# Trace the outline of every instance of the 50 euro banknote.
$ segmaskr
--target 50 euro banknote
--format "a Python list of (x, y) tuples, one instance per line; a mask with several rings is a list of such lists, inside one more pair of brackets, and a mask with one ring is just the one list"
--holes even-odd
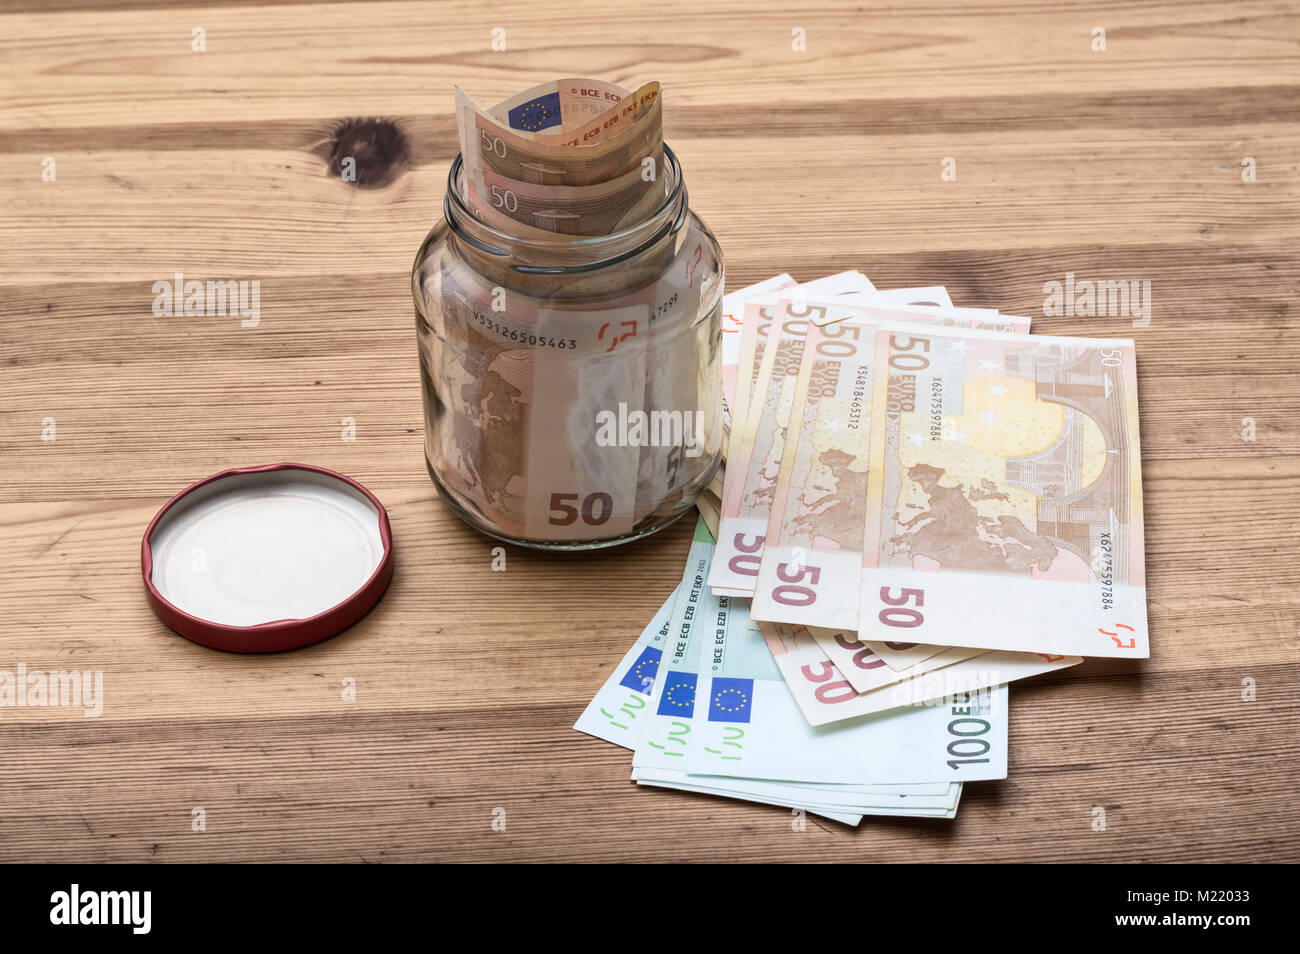
[[(626, 130), (634, 113), (627, 109), (629, 91), (620, 85), (592, 78), (570, 77), (544, 82), (500, 101), (487, 112), (496, 122), (518, 132), (521, 137), (533, 142), (572, 147), (597, 145)], [(651, 82), (640, 88), (658, 93), (659, 83)], [(467, 96), (457, 102), (477, 109)]]
[[(985, 313), (963, 314), (963, 309), (923, 309), (847, 304), (835, 298), (823, 301), (782, 301), (771, 323), (756, 322), (755, 338), (764, 341), (759, 369), (753, 379), (750, 408), (741, 438), (732, 440), (719, 524), (719, 556), (711, 570), (710, 585), (720, 594), (753, 596), (765, 550), (772, 507), (782, 493), (777, 487), (783, 471), (794, 465), (787, 457), (787, 426), (802, 422), (806, 388), (815, 371), (820, 378), (833, 373), (838, 381), (847, 379), (840, 372), (845, 361), (858, 356), (857, 341), (869, 346), (873, 339), (865, 330), (880, 322), (903, 321), (946, 326), (979, 327), (990, 320)], [(869, 417), (869, 392), (853, 400), (857, 415)], [(1004, 318), (999, 323), (1028, 327), (1027, 319)], [(861, 483), (861, 469), (855, 466), (844, 478)], [(805, 347), (810, 334), (815, 338), (812, 348)], [(843, 621), (818, 623), (822, 625), (844, 625)], [(852, 505), (861, 507), (862, 496)], [(835, 320), (821, 322), (827, 314)]]
[[(859, 638), (998, 650), (1140, 658), (1149, 656), (1143, 553), (1143, 528), (1135, 354), (1132, 340), (1035, 336), (925, 328), (914, 325), (881, 325), (873, 330), (873, 418), (861, 566)], [(805, 577), (821, 555), (803, 565)]]
[(764, 281), (729, 292), (724, 296), (721, 320), (721, 353), (725, 417), (727, 424), (728, 437), (734, 414), (734, 406), (736, 398), (736, 384), (746, 312), (746, 305), (749, 299), (794, 286), (798, 284), (787, 274), (782, 273)]
[[(752, 613), (757, 619), (832, 629), (855, 630), (860, 609), (861, 547), (868, 503), (868, 469), (873, 421), (889, 407), (874, 407), (877, 335), (872, 329), (874, 321), (887, 321), (903, 313), (900, 309), (869, 308), (843, 322), (807, 327), (792, 392), (788, 420), (758, 559), (737, 559), (739, 573), (756, 567)], [(961, 316), (959, 309), (919, 313), (918, 323), (947, 327), (954, 321), (985, 322), (989, 316)], [(1000, 329), (1019, 326), (1021, 319), (1004, 315), (995, 325)], [(749, 508), (750, 518), (762, 515), (761, 500)], [(720, 522), (720, 533), (725, 535), (731, 526)], [(773, 430), (781, 430), (779, 416)]]
[[(902, 314), (909, 315), (916, 309), (952, 309), (952, 302), (944, 286), (881, 290), (874, 288), (868, 277), (857, 271), (848, 271), (800, 284), (785, 273), (728, 294), (724, 303), (723, 324), (723, 387), (729, 417), (738, 419), (742, 429), (753, 384), (758, 374), (770, 324), (781, 301), (834, 301), (842, 304), (900, 309)], [(742, 366), (748, 374), (743, 384), (738, 379)]]
[[(777, 623), (757, 624), (796, 703), (810, 725), (819, 726), (910, 707), (943, 705), (942, 701), (1081, 663), (1081, 657), (1013, 652), (987, 652), (947, 649), (905, 671), (893, 671), (868, 649), (847, 634)], [(836, 640), (829, 647), (825, 637)]]
[[(766, 345), (779, 309), (787, 302), (801, 302), (810, 298), (831, 301), (840, 297), (873, 291), (874, 287), (868, 278), (860, 272), (851, 270), (801, 284), (785, 283), (776, 288), (767, 288), (743, 298), (738, 339), (728, 348), (724, 332), (724, 395), (731, 418), (730, 428), (743, 435), (748, 417), (750, 403), (761, 367)], [(734, 371), (728, 375), (727, 361), (735, 361)]]
[(582, 235), (606, 234), (650, 212), (663, 195), (657, 186), (663, 157), (660, 86), (652, 81), (633, 93), (615, 85), (587, 79), (567, 79), (539, 85), (483, 111), (457, 86), (455, 94), (468, 201), (477, 216), (492, 226), (525, 237), (536, 238), (555, 233)]

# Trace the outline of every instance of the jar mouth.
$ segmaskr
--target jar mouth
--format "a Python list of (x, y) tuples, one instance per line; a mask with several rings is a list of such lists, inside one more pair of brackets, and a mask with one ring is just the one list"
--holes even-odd
[(512, 264), (510, 268), (522, 272), (540, 274), (565, 274), (589, 271), (615, 264), (634, 256), (680, 227), (685, 220), (688, 208), (687, 193), (679, 161), (671, 148), (663, 144), (664, 161), (672, 178), (663, 202), (653, 213), (629, 227), (609, 234), (576, 237), (558, 233), (555, 241), (520, 237), (487, 224), (475, 216), (462, 195), (464, 164), (463, 154), (458, 153), (450, 168), (444, 202), (444, 216), (449, 226), (459, 238), (485, 253), (505, 258), (516, 257), (522, 250), (544, 261), (548, 252), (570, 260), (575, 254), (585, 259), (581, 263), (547, 266)]

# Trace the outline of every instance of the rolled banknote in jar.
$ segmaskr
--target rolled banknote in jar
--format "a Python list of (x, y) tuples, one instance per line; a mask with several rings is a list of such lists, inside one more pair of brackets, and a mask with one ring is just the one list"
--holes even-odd
[[(457, 157), (450, 172), (442, 222), (430, 232), (415, 258), (413, 284), (424, 400), (426, 461), (432, 481), (456, 513), (484, 534), (541, 548), (574, 549), (612, 545), (652, 533), (688, 511), (719, 468), (722, 435), (720, 331), (723, 267), (716, 239), (692, 212), (678, 160), (659, 138), (626, 118), (611, 117), (612, 139), (601, 145), (568, 149), (619, 148), (634, 140), (623, 160), (604, 162), (610, 179), (573, 187), (517, 180), (486, 167), (484, 151), (505, 171), (546, 167), (547, 178), (564, 177), (563, 156), (531, 157), (533, 128), (502, 135), (473, 108), (460, 109), (462, 143), (481, 155)], [(494, 110), (556, 136), (565, 135), (564, 123), (548, 123), (545, 107), (564, 101), (543, 91), (531, 100), (517, 96)], [(584, 99), (574, 121), (580, 130), (599, 126)], [(629, 169), (646, 171), (643, 186), (628, 193)], [(561, 222), (596, 223), (595, 229), (556, 228)], [(593, 163), (582, 153), (579, 164), (587, 177)], [(585, 90), (609, 95), (593, 82)]]

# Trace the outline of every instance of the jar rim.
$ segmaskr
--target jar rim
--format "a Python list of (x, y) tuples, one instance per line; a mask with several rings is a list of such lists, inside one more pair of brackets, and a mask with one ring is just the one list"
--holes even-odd
[[(687, 214), (688, 198), (679, 160), (666, 142), (662, 147), (665, 161), (674, 175), (674, 181), (663, 202), (654, 212), (629, 227), (609, 234), (563, 238), (559, 232), (555, 241), (519, 237), (490, 225), (475, 216), (456, 186), (463, 173), (464, 159), (462, 152), (457, 154), (449, 171), (444, 204), (444, 216), (451, 229), (463, 240), (485, 253), (505, 257), (512, 256), (511, 247), (543, 252), (549, 250), (571, 254), (585, 249), (600, 257), (605, 250), (612, 253), (597, 260), (574, 265), (532, 266), (515, 264), (510, 267), (521, 272), (548, 274), (563, 274), (588, 271), (609, 266), (634, 256), (667, 234), (681, 227)], [(634, 247), (622, 249), (629, 244)]]

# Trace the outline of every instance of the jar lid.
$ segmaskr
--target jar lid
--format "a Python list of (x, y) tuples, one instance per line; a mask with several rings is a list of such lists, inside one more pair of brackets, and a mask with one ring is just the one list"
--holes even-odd
[(392, 540), (386, 508), (364, 486), (339, 473), (311, 465), (285, 463), (227, 470), (201, 480), (177, 494), (155, 516), (144, 534), (141, 552), (142, 575), (150, 607), (164, 624), (186, 638), (212, 648), (245, 653), (275, 652), (309, 645), (341, 632), (365, 615), (382, 596), (392, 577)]

